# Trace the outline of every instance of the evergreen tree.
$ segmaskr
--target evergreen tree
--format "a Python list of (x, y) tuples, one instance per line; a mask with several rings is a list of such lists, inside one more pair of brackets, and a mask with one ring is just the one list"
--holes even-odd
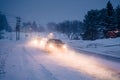
[(107, 15), (107, 11), (104, 7), (103, 9), (99, 10), (98, 20), (99, 24), (98, 22), (97, 33), (98, 31), (97, 38), (100, 39), (105, 38), (106, 35), (105, 34), (107, 23), (106, 24)]
[(120, 29), (120, 6), (117, 7), (116, 10), (114, 10), (112, 5), (110, 1), (108, 1), (106, 8), (104, 8), (100, 10), (94, 10), (88, 11), (87, 15), (85, 15), (84, 23), (85, 31), (84, 36), (83, 34), (83, 39), (92, 40), (101, 38), (110, 37), (107, 33), (110, 31), (114, 33), (113, 34), (117, 35), (118, 37), (119, 33), (115, 33), (113, 32), (117, 29), (115, 28)]
[(0, 12), (0, 31), (6, 29), (4, 27), (3, 20), (3, 16)]
[(107, 30), (112, 30), (116, 27), (114, 25), (115, 23), (115, 16), (113, 15), (115, 15), (113, 7), (110, 1), (109, 0), (106, 7), (107, 11), (107, 15), (106, 20), (107, 27), (106, 25)]
[(119, 30), (120, 30), (120, 6), (118, 5), (116, 9), (116, 24), (118, 25), (116, 25)]
[(86, 29), (85, 33), (84, 34), (83, 39), (95, 40), (97, 37), (97, 29), (99, 21), (99, 20), (98, 16), (99, 12), (98, 10), (90, 10), (92, 11), (88, 11), (87, 15), (85, 17), (84, 22), (84, 26)]
[(0, 13), (0, 32), (2, 30), (11, 31), (12, 30), (10, 26), (8, 24), (7, 19), (5, 15)]
[(108, 1), (107, 5), (106, 9), (107, 7), (107, 12), (108, 16), (113, 16), (114, 10), (112, 5), (110, 1)]

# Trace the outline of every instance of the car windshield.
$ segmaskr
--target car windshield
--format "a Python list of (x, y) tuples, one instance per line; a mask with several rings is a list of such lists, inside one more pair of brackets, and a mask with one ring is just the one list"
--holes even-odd
[(61, 40), (57, 39), (51, 39), (47, 42), (59, 43), (62, 44), (63, 42)]

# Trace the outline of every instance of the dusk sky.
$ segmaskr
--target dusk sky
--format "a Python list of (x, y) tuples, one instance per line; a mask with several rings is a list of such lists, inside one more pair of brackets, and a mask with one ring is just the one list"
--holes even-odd
[[(106, 2), (107, 4), (108, 0), (0, 0), (0, 10), (1, 12), (17, 16), (20, 16), (21, 17), (23, 22), (31, 21), (35, 21), (40, 24), (44, 25), (49, 22), (57, 22), (55, 23), (61, 22), (65, 20), (78, 20), (82, 21), (83, 20), (85, 15), (87, 12), (88, 11), (92, 9), (98, 9), (105, 8), (106, 6)], [(115, 9), (118, 4), (120, 5), (120, 0), (110, 0), (113, 5), (113, 6)]]

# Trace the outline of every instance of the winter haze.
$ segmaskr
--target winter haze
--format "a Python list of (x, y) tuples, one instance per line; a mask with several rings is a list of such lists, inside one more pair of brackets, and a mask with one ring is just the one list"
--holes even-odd
[(120, 80), (120, 0), (0, 0), (0, 80)]
[[(23, 21), (38, 21), (36, 22), (44, 25), (48, 23), (49, 22), (60, 22), (66, 20), (78, 20), (82, 21), (83, 20), (85, 15), (87, 12), (88, 11), (92, 9), (98, 9), (105, 8), (106, 6), (106, 2), (107, 4), (108, 0), (0, 0), (0, 11), (6, 14), (8, 13), (15, 16), (19, 16), (21, 17)], [(114, 9), (119, 3), (120, 5), (120, 0), (110, 0), (113, 5)], [(11, 21), (11, 18), (9, 18), (11, 23), (16, 21), (12, 20), (14, 21)]]

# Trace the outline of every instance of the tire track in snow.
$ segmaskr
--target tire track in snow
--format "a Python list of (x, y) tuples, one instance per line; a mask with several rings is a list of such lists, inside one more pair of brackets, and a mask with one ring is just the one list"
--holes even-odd
[(43, 71), (47, 76), (51, 76), (52, 79), (49, 80), (59, 80), (55, 77), (54, 76), (48, 69), (46, 69), (41, 63), (40, 65)]
[(22, 66), (26, 72), (27, 74), (26, 79), (29, 80), (39, 80), (39, 79), (35, 74), (34, 75), (35, 71), (32, 65), (31, 64), (31, 63), (27, 57), (27, 56), (28, 55), (24, 54), (23, 53), (25, 53), (25, 52), (21, 46), (21, 50), (24, 52), (22, 53), (22, 57), (23, 57), (21, 63), (22, 61), (23, 66)]
[(10, 51), (11, 53), (14, 46), (12, 48), (8, 48), (11, 46), (9, 45), (10, 46), (6, 46), (5, 47), (6, 43), (0, 43), (1, 47), (0, 45), (0, 79), (1, 79), (5, 76), (6, 72), (6, 67), (5, 69), (6, 65), (7, 58), (10, 53)]
[(44, 75), (47, 79), (48, 80), (58, 80), (49, 70), (45, 68), (46, 67), (41, 64), (37, 63), (36, 59), (34, 59), (34, 57), (29, 53), (32, 53), (27, 50), (26, 49), (23, 45), (22, 49), (23, 47), (23, 51), (28, 55), (26, 56), (29, 56), (33, 62), (34, 63), (36, 63), (34, 64), (38, 66), (38, 70), (42, 71), (42, 75), (43, 73)]

